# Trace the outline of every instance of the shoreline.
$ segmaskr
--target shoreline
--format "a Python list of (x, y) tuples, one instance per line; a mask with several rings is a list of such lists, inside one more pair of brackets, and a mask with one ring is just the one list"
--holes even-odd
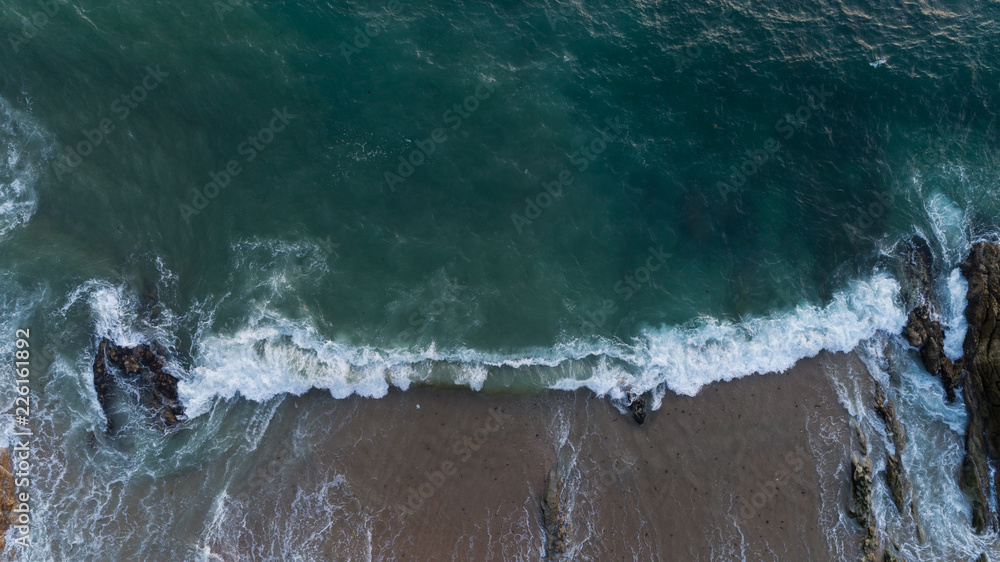
[[(825, 370), (860, 363), (854, 354), (824, 354), (800, 361), (786, 373), (759, 375), (707, 386), (694, 398), (669, 393), (641, 427), (591, 391), (550, 391), (540, 395), (484, 395), (467, 390), (397, 389), (385, 397), (336, 399), (318, 390), (282, 401), (258, 448), (260, 465), (252, 477), (228, 490), (205, 546), (224, 560), (237, 554), (272, 556), (278, 543), (303, 556), (337, 553), (352, 558), (397, 559), (539, 559), (545, 542), (540, 501), (546, 490), (546, 476), (557, 463), (562, 468), (562, 509), (567, 522), (566, 544), (568, 559), (646, 558), (677, 553), (677, 559), (712, 559), (724, 552), (755, 557), (771, 552), (783, 558), (841, 557), (840, 544), (857, 545), (857, 537), (828, 538), (824, 522), (846, 506), (850, 491), (845, 469), (849, 457), (851, 433), (847, 411), (840, 404)], [(308, 521), (296, 516), (305, 505), (336, 516)]]

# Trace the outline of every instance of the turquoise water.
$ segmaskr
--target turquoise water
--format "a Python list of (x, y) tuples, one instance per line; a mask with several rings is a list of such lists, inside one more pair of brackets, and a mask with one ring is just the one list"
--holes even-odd
[(999, 6), (994, 2), (760, 4), (623, 2), (565, 3), (354, 2), (329, 5), (306, 2), (41, 2), (14, 0), (0, 7), (4, 38), (0, 48), (0, 303), (7, 332), (30, 325), (54, 369), (42, 370), (39, 383), (69, 406), (60, 423), (83, 435), (102, 419), (88, 377), (96, 342), (105, 335), (124, 343), (162, 342), (192, 419), (241, 396), (257, 401), (314, 388), (375, 396), (413, 383), (520, 392), (585, 386), (619, 399), (627, 390), (694, 393), (707, 382), (785, 368), (820, 349), (848, 350), (881, 331), (897, 332), (904, 317), (887, 257), (894, 243), (917, 233), (931, 241), (945, 275), (969, 240), (997, 235)]

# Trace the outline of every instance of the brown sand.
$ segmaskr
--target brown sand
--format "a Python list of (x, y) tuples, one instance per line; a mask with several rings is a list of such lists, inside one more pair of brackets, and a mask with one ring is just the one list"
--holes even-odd
[(788, 373), (756, 376), (705, 387), (697, 397), (668, 396), (642, 427), (590, 392), (552, 392), (539, 396), (490, 396), (472, 392), (413, 389), (377, 400), (354, 398), (338, 401), (319, 391), (283, 401), (258, 448), (260, 463), (228, 488), (230, 497), (218, 510), (207, 547), (225, 560), (268, 557), (337, 560), (539, 560), (544, 546), (540, 506), (546, 474), (556, 461), (563, 463), (570, 523), (568, 560), (825, 560), (857, 557), (856, 539), (846, 527), (833, 525), (849, 494), (843, 461), (849, 457), (850, 433), (847, 413), (838, 402), (824, 369), (859, 368), (854, 355), (825, 354), (800, 362)]

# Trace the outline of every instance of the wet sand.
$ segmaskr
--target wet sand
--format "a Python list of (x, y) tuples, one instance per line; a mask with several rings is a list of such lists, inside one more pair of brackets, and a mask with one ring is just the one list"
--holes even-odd
[(782, 374), (758, 375), (706, 387), (695, 398), (669, 394), (641, 427), (606, 401), (588, 392), (551, 392), (538, 396), (493, 396), (462, 390), (412, 389), (392, 392), (385, 398), (336, 400), (319, 391), (285, 399), (278, 407), (245, 474), (231, 481), (225, 498), (209, 516), (211, 531), (197, 541), (219, 559), (263, 558), (345, 560), (539, 560), (545, 544), (540, 505), (547, 472), (558, 462), (565, 472), (563, 500), (570, 526), (565, 560), (826, 560), (858, 557), (857, 538), (851, 526), (838, 521), (848, 498), (847, 469), (851, 433), (846, 410), (839, 404), (825, 369), (864, 369), (853, 355), (824, 353)]

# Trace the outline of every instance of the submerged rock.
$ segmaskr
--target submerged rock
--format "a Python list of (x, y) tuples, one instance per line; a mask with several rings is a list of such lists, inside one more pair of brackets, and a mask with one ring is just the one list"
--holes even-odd
[(561, 467), (558, 463), (551, 469), (546, 479), (545, 493), (542, 502), (543, 523), (546, 535), (546, 556), (551, 556), (566, 553), (566, 541), (568, 529), (567, 517), (561, 505), (563, 482)]
[(108, 369), (108, 363), (121, 369), (124, 381), (138, 389), (142, 404), (157, 420), (161, 427), (165, 430), (177, 425), (184, 416), (184, 410), (179, 400), (177, 389), (179, 379), (162, 370), (166, 361), (159, 353), (162, 349), (149, 344), (142, 344), (132, 347), (118, 346), (105, 337), (99, 344), (93, 367), (94, 385), (98, 400), (107, 419), (106, 432), (111, 433), (114, 428), (110, 410), (111, 393), (115, 385), (115, 379)]
[(972, 248), (966, 261), (961, 264), (961, 270), (968, 282), (966, 317), (968, 328), (964, 344), (964, 362), (963, 395), (968, 413), (968, 425), (966, 431), (966, 453), (962, 469), (961, 486), (973, 497), (973, 526), (977, 533), (997, 529), (997, 514), (993, 506), (999, 498), (1000, 482), (991, 481), (989, 465), (1000, 461), (1000, 246), (993, 243), (977, 243)]

